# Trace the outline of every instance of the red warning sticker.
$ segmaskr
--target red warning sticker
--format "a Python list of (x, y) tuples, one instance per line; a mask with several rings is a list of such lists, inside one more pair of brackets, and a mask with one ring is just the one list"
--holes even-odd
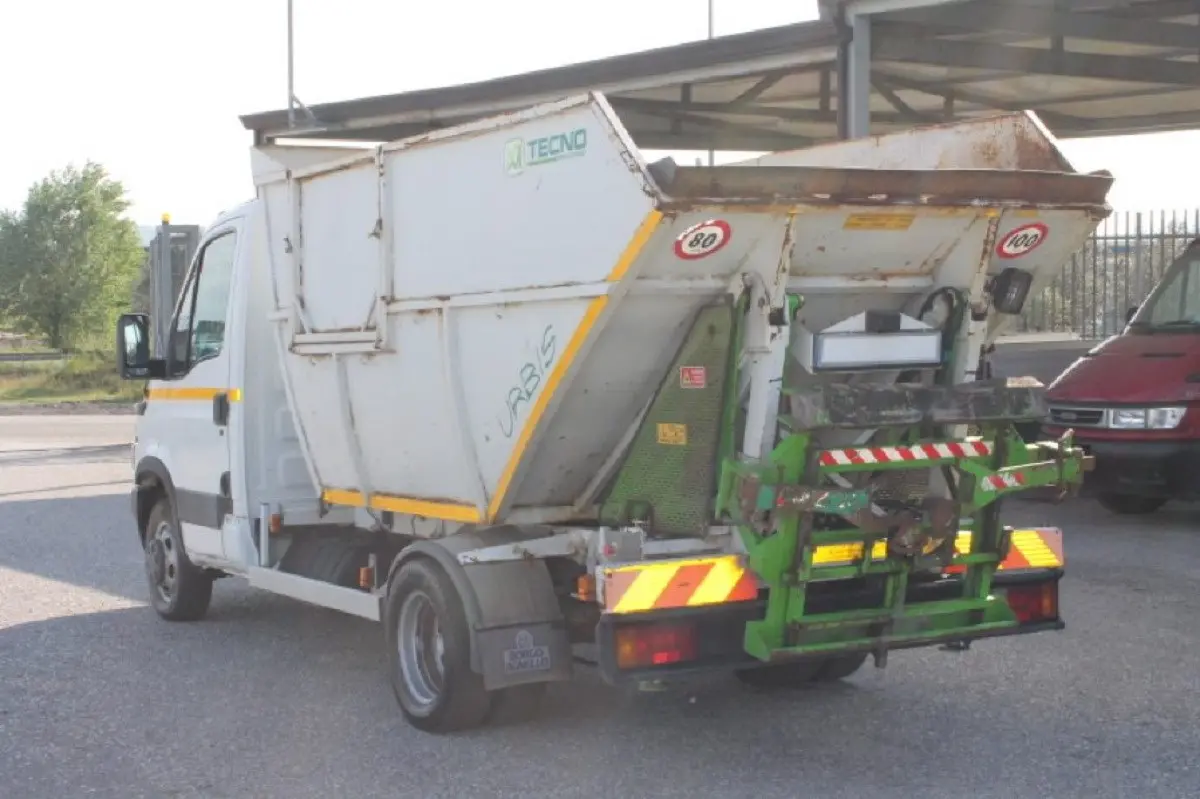
[(679, 380), (681, 389), (702, 389), (706, 387), (706, 367), (702, 366), (682, 366), (680, 369)]
[(1008, 233), (999, 243), (996, 247), (996, 255), (1001, 258), (1008, 259), (1018, 258), (1031, 252), (1043, 243), (1048, 236), (1049, 230), (1047, 225), (1038, 222), (1021, 226)]

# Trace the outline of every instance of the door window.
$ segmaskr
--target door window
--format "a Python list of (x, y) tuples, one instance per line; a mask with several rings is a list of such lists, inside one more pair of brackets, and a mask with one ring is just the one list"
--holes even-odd
[(172, 337), (172, 360), (178, 373), (185, 373), (198, 362), (215, 357), (222, 351), (237, 238), (232, 231), (210, 241), (204, 248), (182, 293)]

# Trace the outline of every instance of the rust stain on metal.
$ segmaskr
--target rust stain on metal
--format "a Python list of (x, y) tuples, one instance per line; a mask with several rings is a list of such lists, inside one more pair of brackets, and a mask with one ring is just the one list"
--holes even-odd
[(1113, 180), (1109, 174), (1084, 175), (1060, 172), (974, 169), (928, 170), (860, 169), (800, 167), (730, 167), (680, 167), (665, 189), (673, 200), (668, 206), (687, 210), (704, 201), (735, 205), (819, 204), (973, 206), (990, 203), (1026, 203), (1052, 207), (1071, 206), (1102, 207)]

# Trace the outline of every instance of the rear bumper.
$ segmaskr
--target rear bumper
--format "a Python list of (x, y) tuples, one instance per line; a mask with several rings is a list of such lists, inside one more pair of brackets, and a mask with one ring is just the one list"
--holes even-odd
[[(758, 667), (765, 664), (744, 651), (745, 628), (748, 623), (763, 619), (767, 605), (765, 597), (752, 601), (632, 614), (604, 614), (596, 628), (600, 672), (605, 681), (612, 684), (642, 679), (664, 679), (706, 672)], [(645, 668), (621, 669), (617, 661), (616, 631), (628, 625), (655, 625), (660, 624), (695, 624), (696, 653), (689, 661)], [(1001, 629), (984, 629), (974, 634), (932, 634), (926, 638), (895, 641), (881, 640), (889, 651), (1065, 629), (1065, 623), (1060, 617)], [(961, 581), (953, 577), (934, 582), (909, 584), (905, 600), (906, 605), (950, 599), (961, 594)], [(1030, 569), (1019, 571), (999, 571), (994, 574), (993, 585), (998, 594), (1007, 587), (1059, 581), (1064, 573), (1061, 569)], [(832, 612), (848, 605), (875, 604), (874, 591), (865, 590), (860, 593), (840, 596), (837, 601), (808, 601), (814, 612)], [(848, 646), (835, 652), (824, 652), (811, 658), (870, 651), (876, 647)]]
[(1082, 496), (1096, 496), (1104, 493), (1175, 499), (1200, 499), (1200, 441), (1119, 441), (1088, 439), (1076, 433), (1076, 442), (1095, 458), (1094, 470), (1086, 474), (1080, 492)]

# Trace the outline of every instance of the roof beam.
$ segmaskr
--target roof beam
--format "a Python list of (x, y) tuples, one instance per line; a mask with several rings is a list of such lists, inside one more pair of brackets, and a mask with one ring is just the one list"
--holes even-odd
[[(1200, 126), (1200, 111), (1192, 111), (1154, 114), (1094, 120), (1082, 120), (1080, 127), (1069, 129), (1066, 133), (1075, 137), (1134, 135), (1152, 132), (1193, 131)], [(1065, 134), (1055, 131), (1056, 135), (1066, 138)]]
[(743, 104), (752, 102), (783, 80), (790, 73), (782, 72), (776, 72), (765, 76), (758, 81), (751, 87), (737, 96), (734, 101), (735, 104)]
[(942, 117), (938, 114), (918, 111), (913, 108), (896, 93), (891, 82), (886, 75), (874, 71), (871, 76), (871, 86), (892, 105), (900, 115), (917, 123), (927, 123), (941, 121)]
[(706, 131), (691, 130), (677, 135), (668, 131), (640, 130), (635, 137), (635, 142), (641, 150), (683, 150), (702, 151), (706, 150), (756, 152), (772, 152), (802, 148), (810, 145), (812, 140), (801, 135), (764, 133), (732, 132), (714, 129)]
[(1120, 56), (1067, 52), (1053, 52), (1046, 49), (1000, 45), (982, 42), (944, 40), (926, 35), (920, 28), (903, 24), (877, 22), (872, 55), (879, 60), (903, 61), (949, 67), (1001, 70), (1018, 73), (1104, 79), (1117, 81), (1200, 86), (1200, 64), (1193, 62), (1170, 61), (1143, 56)]
[(745, 136), (761, 140), (770, 137), (785, 136), (794, 147), (805, 146), (812, 143), (811, 139), (797, 135), (783, 134), (746, 123), (736, 122), (702, 115), (683, 110), (676, 110), (665, 108), (655, 110), (642, 108), (638, 112), (671, 121), (671, 135), (683, 135), (685, 124), (711, 129), (716, 136), (726, 132), (730, 137)]
[(1131, 25), (1129, 20), (1095, 13), (1062, 13), (1046, 8), (1020, 7), (988, 1), (931, 9), (918, 9), (891, 13), (886, 17), (890, 21), (906, 22), (924, 25), (929, 24), (972, 32), (1006, 31), (1040, 37), (1052, 34), (1085, 39), (1162, 47), (1195, 49), (1200, 38), (1200, 31), (1194, 26), (1143, 20)]
[[(623, 110), (654, 115), (669, 115), (685, 112), (733, 117), (760, 118), (805, 123), (835, 123), (837, 119), (836, 111), (827, 111), (809, 108), (796, 108), (774, 105), (765, 105), (694, 102), (684, 107), (670, 101), (623, 97), (616, 95), (608, 95), (609, 103), (619, 112)], [(912, 119), (902, 114), (873, 112), (872, 118), (895, 124), (912, 123)]]
[(1086, 124), (1085, 120), (1062, 113), (1035, 108), (1030, 108), (1028, 104), (1009, 102), (978, 91), (966, 90), (956, 86), (946, 86), (936, 83), (932, 84), (902, 76), (885, 73), (877, 73), (874, 79), (883, 81), (899, 89), (918, 92), (945, 99), (949, 98), (997, 110), (1017, 112), (1027, 110), (1034, 110), (1045, 123), (1054, 129)]

